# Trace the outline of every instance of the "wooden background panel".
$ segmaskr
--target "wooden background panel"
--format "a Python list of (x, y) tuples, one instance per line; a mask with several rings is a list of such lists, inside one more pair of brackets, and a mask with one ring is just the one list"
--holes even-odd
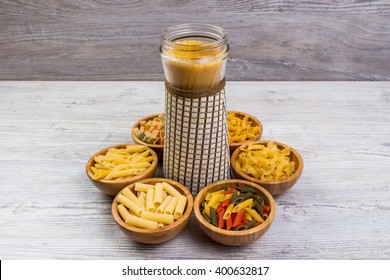
[(388, 0), (366, 1), (362, 0), (326, 1), (218, 1), (214, 0), (190, 1), (171, 0), (167, 1), (83, 0), (68, 1), (50, 0), (0, 0), (0, 80), (163, 80), (163, 72), (159, 55), (160, 34), (164, 28), (172, 25), (189, 22), (213, 23), (227, 29), (231, 49), (227, 71), (227, 79), (232, 80), (390, 80), (390, 4)]

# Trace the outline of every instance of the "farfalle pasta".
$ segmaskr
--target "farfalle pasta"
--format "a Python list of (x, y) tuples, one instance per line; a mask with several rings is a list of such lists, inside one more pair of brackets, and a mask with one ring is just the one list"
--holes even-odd
[(268, 182), (278, 181), (282, 181), (286, 179), (296, 171), (295, 166), (295, 162), (290, 159), (290, 147), (279, 149), (277, 145), (272, 142), (268, 142), (266, 146), (261, 144), (250, 144), (245, 147), (241, 148), (240, 152), (237, 158), (236, 162), (240, 170), (247, 175), (260, 180)]

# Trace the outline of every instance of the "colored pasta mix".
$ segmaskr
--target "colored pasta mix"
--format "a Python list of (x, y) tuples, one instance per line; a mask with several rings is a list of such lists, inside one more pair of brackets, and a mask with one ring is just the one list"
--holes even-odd
[(270, 212), (270, 207), (266, 202), (262, 195), (254, 188), (239, 184), (238, 186), (232, 187), (226, 187), (216, 191), (208, 193), (201, 205), (201, 212), (206, 221), (217, 227), (222, 229), (239, 231), (249, 229), (259, 225), (265, 221), (268, 217)]

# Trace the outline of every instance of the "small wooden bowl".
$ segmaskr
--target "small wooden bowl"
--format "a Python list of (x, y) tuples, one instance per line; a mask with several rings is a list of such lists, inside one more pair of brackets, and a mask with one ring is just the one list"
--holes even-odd
[[(194, 211), (196, 219), (203, 232), (215, 241), (228, 246), (240, 246), (247, 245), (255, 241), (264, 234), (270, 227), (274, 220), (276, 211), (276, 205), (274, 200), (270, 193), (260, 186), (252, 182), (236, 179), (232, 179), (230, 180), (221, 180), (208, 185), (199, 192), (194, 201)], [(244, 186), (254, 187), (264, 199), (266, 204), (269, 205), (270, 209), (269, 217), (261, 224), (250, 229), (241, 231), (234, 231), (222, 229), (216, 227), (205, 220), (200, 211), (200, 207), (206, 196), (210, 192), (216, 191), (226, 186), (233, 187), (240, 183)]]
[[(296, 170), (291, 176), (286, 179), (282, 181), (267, 182), (262, 180), (256, 179), (242, 172), (238, 167), (236, 161), (241, 151), (240, 149), (246, 147), (250, 144), (260, 144), (265, 146), (268, 142), (272, 142), (268, 140), (262, 140), (244, 144), (234, 151), (231, 157), (231, 166), (234, 174), (236, 178), (251, 181), (260, 185), (269, 191), (273, 195), (278, 195), (286, 191), (292, 187), (296, 183), (300, 177), (302, 173), (304, 164), (303, 159), (297, 151), (291, 147), (290, 160), (294, 161)], [(287, 148), (287, 145), (276, 141), (271, 141), (276, 144), (279, 149)]]
[(230, 153), (232, 154), (238, 147), (244, 144), (249, 142), (258, 140), (261, 138), (263, 130), (263, 128), (262, 124), (258, 119), (251, 115), (243, 112), (235, 111), (228, 111), (228, 115), (230, 113), (235, 113), (235, 115), (241, 119), (243, 119), (246, 114), (249, 118), (247, 119), (252, 122), (254, 125), (255, 126), (259, 127), (259, 131), (258, 132), (253, 139), (247, 141), (241, 142), (231, 143), (229, 142)]
[[(183, 185), (175, 181), (169, 179), (161, 178), (151, 178), (149, 179), (141, 180), (140, 183), (151, 184), (155, 184), (159, 182), (166, 182), (173, 186), (177, 190), (183, 195), (187, 197), (187, 205), (182, 217), (177, 220), (173, 223), (164, 227), (156, 229), (144, 229), (131, 226), (125, 223), (120, 216), (117, 209), (118, 204), (115, 198), (112, 204), (112, 214), (117, 224), (124, 233), (134, 240), (141, 243), (148, 244), (157, 244), (165, 242), (174, 238), (184, 229), (188, 222), (192, 212), (193, 206), (193, 200), (192, 195), (187, 188)], [(134, 183), (126, 187), (135, 193), (134, 188), (136, 183)]]
[(131, 134), (132, 138), (136, 143), (147, 146), (154, 150), (155, 151), (157, 155), (159, 160), (162, 161), (163, 159), (163, 153), (164, 145), (160, 144), (159, 145), (155, 144), (152, 144), (145, 142), (138, 138), (138, 136), (134, 133), (134, 129), (137, 127), (139, 127), (141, 121), (146, 121), (146, 122), (155, 118), (156, 117), (163, 113), (158, 113), (156, 114), (150, 115), (143, 118), (137, 121), (133, 126), (131, 130)]
[(123, 188), (132, 183), (140, 180), (153, 177), (157, 169), (158, 165), (158, 159), (156, 154), (153, 150), (149, 148), (150, 153), (153, 158), (153, 160), (150, 167), (149, 167), (142, 173), (131, 178), (118, 180), (105, 180), (107, 179), (97, 180), (93, 179), (93, 174), (90, 167), (95, 165), (94, 157), (98, 155), (105, 155), (110, 148), (117, 148), (119, 149), (124, 148), (127, 146), (136, 145), (134, 144), (120, 144), (118, 145), (110, 146), (95, 153), (88, 161), (86, 165), (86, 172), (89, 179), (97, 188), (103, 192), (112, 196), (116, 196), (118, 192), (120, 192)]

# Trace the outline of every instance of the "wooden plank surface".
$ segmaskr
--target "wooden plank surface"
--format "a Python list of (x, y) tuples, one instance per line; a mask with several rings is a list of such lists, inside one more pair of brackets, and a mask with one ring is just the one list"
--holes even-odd
[(110, 213), (112, 198), (100, 192), (89, 182), (85, 174), (85, 165), (89, 157), (97, 150), (114, 144), (131, 142), (130, 131), (132, 124), (143, 116), (163, 111), (164, 91), (163, 82), (4, 82), (0, 83), (0, 253), (0, 259), (191, 259), (390, 259), (390, 82), (228, 82), (226, 86), (228, 109), (248, 112), (260, 119), (264, 127), (263, 139), (270, 139), (288, 144), (300, 152), (305, 162), (304, 174), (293, 188), (276, 198), (277, 212), (274, 224), (267, 233), (254, 244), (237, 250), (217, 244), (202, 233), (193, 216), (185, 230), (176, 238), (164, 244), (153, 246), (141, 245), (130, 240), (119, 230)]
[(231, 49), (227, 70), (227, 80), (390, 80), (390, 4), (388, 0), (298, 1), (269, 0), (265, 1), (180, 1), (176, 0), (166, 1), (92, 1), (88, 0), (64, 1), (54, 0), (28, 1), (1, 0), (0, 5), (0, 80), (163, 80), (163, 72), (159, 55), (160, 35), (163, 29), (172, 25), (189, 22), (201, 22), (215, 24), (227, 29)]

